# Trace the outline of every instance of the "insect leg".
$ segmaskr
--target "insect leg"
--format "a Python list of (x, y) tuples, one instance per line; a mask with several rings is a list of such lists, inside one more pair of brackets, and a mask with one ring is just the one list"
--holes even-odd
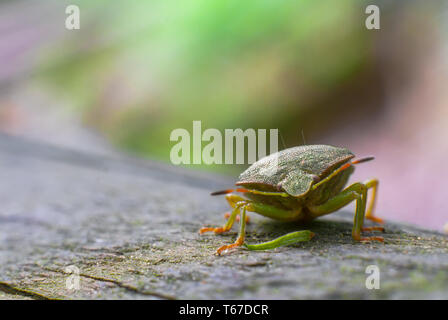
[[(231, 212), (227, 212), (224, 214), (224, 218), (227, 219), (229, 218), (231, 214), (229, 213)], [(236, 217), (236, 222), (239, 222), (240, 220), (240, 216), (238, 213)], [(249, 223), (250, 222), (250, 218), (247, 214), (246, 219), (246, 223)]]
[(367, 189), (372, 189), (371, 198), (369, 205), (366, 212), (365, 218), (378, 223), (384, 223), (383, 219), (374, 216), (373, 212), (375, 207), (377, 190), (379, 182), (377, 179), (372, 179), (364, 182), (365, 186), (366, 185)]
[(385, 228), (383, 227), (364, 227), (360, 229), (363, 231), (380, 231), (384, 232), (385, 230)]
[(246, 201), (248, 200), (238, 195), (234, 194), (229, 194), (225, 196), (225, 197), (227, 201), (232, 208), (235, 208), (239, 202)]
[(213, 232), (217, 234), (225, 232), (230, 230), (234, 223), (236, 217), (243, 202), (241, 202), (241, 204), (235, 206), (226, 223), (223, 227), (205, 227), (200, 229), (198, 233), (202, 234), (206, 232)]
[(364, 184), (360, 183), (355, 183), (347, 188), (346, 190), (350, 188), (356, 192), (360, 195), (360, 199), (359, 196), (356, 201), (356, 211), (354, 219), (354, 224), (352, 232), (352, 236), (354, 240), (363, 242), (370, 241), (375, 241), (384, 242), (384, 238), (375, 236), (371, 237), (361, 237), (361, 233), (363, 226), (366, 211), (367, 191), (368, 187)]
[(238, 234), (238, 237), (234, 243), (229, 245), (225, 245), (217, 249), (217, 254), (220, 255), (224, 251), (243, 245), (245, 237), (246, 223), (246, 210), (247, 202), (240, 207), (239, 204), (236, 209), (240, 210), (241, 207), (241, 209), (240, 230)]
[(308, 208), (313, 213), (318, 216), (333, 212), (347, 205), (354, 200), (356, 200), (356, 211), (352, 233), (353, 239), (359, 241), (384, 241), (383, 237), (361, 237), (361, 233), (363, 226), (366, 210), (367, 186), (362, 183), (354, 183), (345, 189), (339, 194), (332, 198), (322, 205), (312, 206)]
[[(231, 207), (234, 208), (238, 202), (244, 201), (248, 201), (247, 200), (240, 196), (235, 194), (227, 194), (225, 198)], [(227, 220), (230, 216), (230, 213), (227, 212), (224, 216)], [(239, 222), (240, 218), (239, 212), (236, 217), (236, 221)], [(249, 222), (249, 216), (246, 217), (246, 222)]]
[(263, 215), (273, 215), (277, 217), (282, 217), (286, 219), (297, 216), (298, 211), (289, 211), (255, 203), (250, 203), (248, 200), (241, 208), (240, 230), (239, 235), (235, 243), (230, 245), (225, 245), (218, 249), (217, 253), (220, 254), (224, 251), (235, 247), (243, 245), (250, 250), (266, 250), (288, 245), (299, 242), (308, 241), (315, 235), (311, 231), (307, 230), (292, 232), (267, 242), (253, 245), (247, 244), (244, 243), (245, 226), (248, 220), (246, 217), (246, 211), (254, 211)]
[(244, 244), (245, 247), (250, 250), (264, 250), (273, 249), (282, 246), (293, 244), (298, 242), (309, 241), (315, 234), (308, 230), (303, 230), (301, 231), (292, 232), (277, 238), (271, 241), (253, 245), (248, 244)]

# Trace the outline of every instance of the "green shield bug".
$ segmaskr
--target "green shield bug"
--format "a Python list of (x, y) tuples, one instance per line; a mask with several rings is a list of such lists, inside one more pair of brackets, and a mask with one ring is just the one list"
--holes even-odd
[[(247, 223), (246, 211), (253, 212), (274, 219), (284, 221), (308, 221), (336, 211), (356, 200), (356, 210), (352, 232), (353, 239), (357, 241), (384, 241), (383, 237), (361, 237), (361, 231), (383, 230), (382, 227), (363, 228), (364, 218), (377, 222), (382, 223), (381, 219), (374, 216), (373, 212), (378, 185), (378, 179), (367, 180), (363, 183), (357, 182), (344, 188), (354, 170), (354, 165), (374, 159), (370, 157), (354, 160), (354, 155), (349, 149), (325, 145), (306, 145), (286, 149), (263, 158), (253, 164), (239, 176), (239, 180), (236, 184), (237, 188), (215, 192), (211, 195), (226, 194), (226, 199), (233, 209), (225, 225), (221, 227), (213, 228), (207, 227), (200, 229), (199, 233), (209, 232), (222, 233), (230, 230), (235, 221), (239, 217), (240, 229), (237, 240), (233, 244), (221, 246), (217, 251), (218, 255), (226, 250), (243, 245), (250, 250), (265, 250), (302, 241), (308, 241), (315, 235), (309, 230), (293, 232), (266, 243), (254, 245), (244, 244), (246, 223)], [(370, 188), (372, 191), (371, 200), (367, 208), (367, 192)], [(243, 193), (244, 197), (239, 195), (231, 192)]]

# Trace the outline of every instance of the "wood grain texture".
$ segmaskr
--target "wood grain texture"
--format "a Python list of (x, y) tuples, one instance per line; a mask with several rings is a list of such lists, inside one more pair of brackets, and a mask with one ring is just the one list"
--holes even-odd
[[(235, 180), (162, 164), (145, 161), (122, 155), (99, 156), (55, 147), (1, 134), (0, 142), (0, 299), (220, 299), (270, 299), (367, 298), (448, 298), (448, 237), (439, 233), (390, 222), (386, 223), (385, 243), (360, 244), (352, 241), (351, 232), (353, 213), (348, 209), (305, 225), (279, 223), (253, 214), (247, 229), (247, 242), (254, 243), (270, 240), (285, 233), (306, 228), (317, 234), (311, 241), (270, 251), (252, 252), (242, 249), (220, 257), (214, 255), (215, 249), (236, 239), (237, 227), (225, 235), (198, 235), (197, 230), (204, 225), (221, 225), (227, 206), (223, 197), (209, 197), (210, 192), (228, 187)], [(381, 272), (381, 290), (366, 290), (367, 265), (377, 265)], [(66, 286), (67, 277), (66, 266), (76, 266), (80, 273), (80, 290), (69, 290)], [(387, 214), (378, 212), (379, 216), (387, 218)]]

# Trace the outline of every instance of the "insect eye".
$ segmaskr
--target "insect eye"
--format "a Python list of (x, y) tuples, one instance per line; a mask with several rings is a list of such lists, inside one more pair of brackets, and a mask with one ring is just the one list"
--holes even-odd
[(313, 182), (316, 183), (320, 181), (320, 180), (319, 176), (315, 175), (313, 175), (312, 178), (313, 178)]

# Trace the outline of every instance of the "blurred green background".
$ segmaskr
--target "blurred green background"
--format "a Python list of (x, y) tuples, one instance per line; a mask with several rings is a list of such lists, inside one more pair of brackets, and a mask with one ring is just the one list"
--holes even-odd
[[(311, 0), (277, 1), (194, 0), (190, 1), (153, 0), (149, 1), (31, 1), (0, 1), (1, 68), (0, 73), (0, 130), (74, 148), (98, 151), (106, 144), (152, 159), (169, 162), (170, 149), (175, 143), (169, 140), (170, 132), (178, 127), (192, 131), (192, 120), (202, 120), (202, 129), (277, 128), (280, 133), (279, 148), (318, 143), (346, 146), (359, 155), (376, 155), (376, 162), (359, 166), (354, 179), (363, 180), (375, 175), (381, 181), (378, 214), (439, 229), (448, 221), (447, 206), (442, 198), (447, 189), (443, 182), (448, 176), (443, 159), (448, 156), (447, 137), (447, 3), (442, 1), (409, 1)], [(65, 30), (65, 6), (76, 3), (81, 9), (81, 30)], [(374, 3), (381, 8), (381, 30), (367, 30), (365, 7)], [(246, 165), (189, 165), (191, 169), (215, 171), (235, 177)]]
[[(139, 153), (166, 160), (172, 145), (167, 139), (173, 128), (186, 128), (191, 131), (193, 120), (201, 120), (203, 129), (216, 128), (222, 131), (226, 128), (279, 128), (286, 145), (292, 146), (302, 142), (302, 129), (306, 136), (324, 135), (339, 124), (334, 122), (346, 121), (345, 115), (338, 115), (343, 108), (337, 96), (367, 85), (373, 76), (372, 38), (376, 35), (363, 27), (365, 17), (359, 1), (285, 1), (281, 3), (269, 0), (244, 3), (240, 1), (189, 1), (182, 3), (165, 1), (95, 1), (79, 2), (80, 8), (92, 10), (94, 18), (85, 20), (80, 32), (42, 54), (40, 78), (51, 84), (82, 113), (84, 121), (99, 130), (118, 145)], [(235, 167), (218, 165), (211, 169), (236, 172)]]

